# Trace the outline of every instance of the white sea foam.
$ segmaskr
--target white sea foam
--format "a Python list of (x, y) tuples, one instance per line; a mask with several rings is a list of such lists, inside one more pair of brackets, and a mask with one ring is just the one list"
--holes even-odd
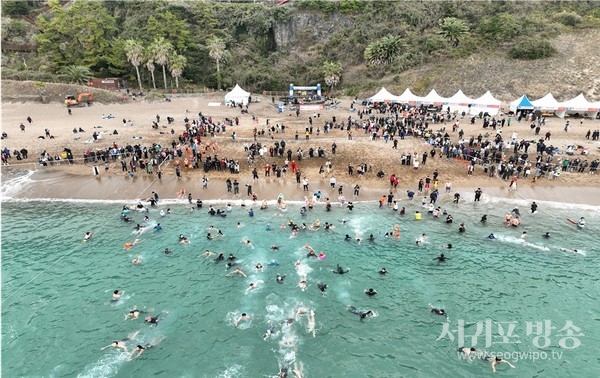
[(23, 191), (23, 189), (35, 182), (31, 177), (36, 171), (28, 171), (26, 174), (19, 176), (6, 180), (2, 180), (0, 191), (1, 196), (3, 201), (12, 199), (15, 195)]

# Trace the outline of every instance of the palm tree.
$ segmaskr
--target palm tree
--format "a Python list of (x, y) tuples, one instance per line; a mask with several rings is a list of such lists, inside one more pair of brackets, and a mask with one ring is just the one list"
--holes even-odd
[(176, 88), (179, 88), (178, 78), (181, 76), (186, 65), (187, 61), (186, 57), (175, 53), (171, 58), (169, 64), (170, 62), (170, 67), (171, 75), (175, 78), (176, 84)]
[(85, 66), (68, 66), (63, 69), (63, 71), (71, 80), (73, 82), (80, 84), (84, 84), (90, 81), (93, 77), (91, 69)]
[(156, 63), (162, 65), (163, 72), (164, 86), (165, 90), (167, 89), (166, 70), (166, 66), (169, 60), (173, 48), (172, 44), (164, 39), (164, 36), (154, 40), (151, 46), (151, 48), (154, 60)]
[(441, 20), (439, 24), (442, 30), (439, 33), (456, 47), (458, 46), (461, 40), (464, 36), (468, 34), (469, 28), (466, 23), (462, 20), (452, 17), (448, 17)]
[(393, 62), (396, 57), (400, 54), (401, 50), (406, 48), (406, 44), (397, 36), (389, 35), (371, 43), (365, 48), (364, 57), (370, 65), (387, 65)]
[(218, 89), (220, 89), (221, 85), (220, 65), (220, 61), (225, 58), (226, 49), (226, 45), (224, 40), (218, 37), (213, 35), (213, 36), (209, 37), (207, 41), (207, 46), (209, 50), (209, 56), (216, 62), (217, 76), (217, 81)]
[(132, 39), (128, 39), (125, 43), (125, 49), (127, 58), (130, 63), (134, 66), (136, 71), (138, 84), (139, 84), (140, 92), (142, 92), (142, 87), (140, 75), (139, 66), (141, 64), (144, 54), (144, 50), (142, 45), (140, 41)]
[(152, 81), (153, 87), (156, 90), (155, 78), (154, 73), (155, 69), (154, 60), (152, 52), (150, 48), (146, 48), (144, 54), (145, 66), (151, 74)]
[(339, 62), (329, 61), (325, 61), (322, 68), (324, 75), (325, 83), (331, 87), (331, 91), (333, 92), (335, 86), (339, 83), (342, 70), (342, 66)]

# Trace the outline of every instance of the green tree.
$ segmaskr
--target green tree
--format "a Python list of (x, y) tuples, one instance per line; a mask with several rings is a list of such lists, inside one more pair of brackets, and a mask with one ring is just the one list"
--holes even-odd
[(150, 72), (152, 81), (153, 89), (156, 89), (155, 79), (154, 70), (155, 72), (154, 57), (151, 47), (146, 48), (144, 52), (144, 57), (145, 65), (149, 72)]
[(439, 24), (441, 29), (440, 34), (456, 47), (460, 44), (461, 39), (468, 34), (469, 28), (466, 23), (462, 20), (458, 19), (454, 17), (445, 17)]
[(162, 66), (164, 85), (165, 90), (167, 89), (166, 68), (170, 56), (173, 50), (173, 45), (162, 37), (159, 38), (154, 40), (151, 46), (152, 53), (154, 62)]
[(170, 42), (178, 51), (185, 51), (194, 41), (192, 37), (191, 28), (188, 22), (185, 20), (178, 19), (170, 10), (165, 12), (157, 12), (156, 18), (153, 14), (148, 19), (146, 26), (147, 35), (152, 40), (163, 38)]
[(178, 79), (182, 74), (187, 62), (187, 60), (185, 56), (174, 53), (171, 57), (169, 63), (171, 74), (175, 79), (176, 83), (176, 88), (179, 88), (179, 84)]
[(216, 62), (217, 78), (217, 89), (221, 89), (221, 80), (222, 82), (220, 71), (220, 62), (225, 58), (226, 54), (226, 45), (224, 40), (214, 35), (207, 40), (207, 46), (209, 51), (209, 55), (211, 59), (212, 59)]
[(368, 64), (375, 65), (390, 65), (403, 49), (406, 49), (406, 44), (397, 36), (389, 35), (370, 43), (364, 50), (364, 57)]
[(142, 62), (144, 55), (144, 49), (140, 41), (132, 39), (130, 39), (125, 42), (125, 51), (127, 56), (127, 60), (134, 66), (136, 71), (137, 79), (139, 86), (140, 92), (142, 92), (142, 87), (140, 74), (139, 67)]
[(331, 87), (332, 92), (337, 84), (339, 84), (341, 78), (342, 68), (341, 63), (334, 61), (324, 61), (322, 68), (324, 76), (325, 83)]
[(57, 71), (60, 67), (71, 66), (85, 66), (97, 72), (111, 65), (111, 58), (117, 53), (112, 46), (117, 32), (115, 20), (105, 9), (102, 2), (90, 1), (75, 1), (72, 6), (63, 9), (57, 0), (49, 0), (50, 13), (46, 15), (42, 14), (38, 16), (36, 25), (40, 32), (36, 37), (38, 42), (38, 52), (45, 55), (52, 67)]
[(70, 66), (63, 69), (63, 73), (68, 76), (71, 81), (80, 84), (85, 84), (90, 81), (93, 77), (92, 71), (88, 67), (82, 66)]

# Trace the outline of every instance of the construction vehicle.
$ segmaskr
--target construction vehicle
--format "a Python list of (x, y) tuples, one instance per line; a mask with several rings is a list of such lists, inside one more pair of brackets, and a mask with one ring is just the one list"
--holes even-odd
[(73, 95), (66, 96), (65, 101), (64, 101), (67, 107), (83, 106), (87, 105), (89, 106), (93, 100), (93, 93), (85, 92), (83, 93), (79, 93), (76, 97)]

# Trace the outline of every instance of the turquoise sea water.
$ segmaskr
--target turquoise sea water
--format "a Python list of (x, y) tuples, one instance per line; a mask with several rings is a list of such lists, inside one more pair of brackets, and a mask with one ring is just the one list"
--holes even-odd
[[(600, 208), (539, 201), (539, 213), (530, 216), (527, 201), (513, 202), (485, 197), (482, 203), (465, 202), (455, 206), (447, 196), (440, 203), (456, 219), (451, 226), (426, 214), (420, 222), (411, 215), (422, 207), (404, 202), (408, 212), (404, 217), (373, 202), (358, 202), (352, 212), (337, 205), (328, 213), (320, 203), (304, 217), (299, 216), (300, 203), (288, 203), (288, 211), (282, 212), (272, 205), (265, 211), (255, 206), (253, 219), (237, 202), (225, 218), (207, 215), (208, 200), (202, 209), (192, 211), (187, 203), (171, 201), (149, 210), (150, 225), (160, 222), (164, 230), (134, 235), (134, 225), (143, 222), (143, 214), (132, 212), (133, 223), (126, 224), (118, 218), (122, 205), (136, 202), (19, 201), (7, 200), (2, 203), (2, 377), (273, 377), (284, 364), (301, 366), (305, 377), (473, 377), (491, 373), (490, 363), (481, 360), (470, 363), (458, 357), (458, 331), (454, 341), (440, 337), (445, 323), (454, 331), (463, 320), (465, 335), (475, 335), (482, 324), (476, 349), (491, 352), (521, 352), (525, 359), (507, 358), (517, 367), (498, 366), (498, 376), (593, 377), (598, 375), (600, 281), (598, 277), (599, 256), (598, 243)], [(226, 277), (225, 261), (217, 264), (201, 255), (207, 249), (237, 256), (248, 277)], [(140, 333), (127, 345), (130, 351), (137, 343), (159, 342), (140, 357), (127, 362), (128, 354), (111, 348), (99, 349), (136, 331)], [(335, 230), (302, 231), (296, 236), (279, 226), (291, 219), (309, 225), (317, 219), (335, 224)], [(162, 318), (154, 328), (142, 320), (125, 320), (125, 314), (136, 306)], [(523, 214), (522, 228), (508, 229), (502, 226), (503, 216), (518, 204)], [(527, 322), (551, 322), (547, 340), (528, 335)], [(316, 338), (307, 332), (308, 315), (299, 315), (291, 325), (285, 325), (299, 308), (315, 311)], [(576, 328), (580, 346), (570, 349), (573, 340), (561, 340), (568, 331), (559, 332), (569, 320)], [(326, 260), (306, 259), (305, 243), (327, 254)], [(376, 313), (363, 322), (348, 310), (349, 305)], [(586, 216), (588, 226), (581, 231), (564, 219)], [(376, 241), (344, 241), (344, 235), (357, 236), (374, 234)], [(205, 238), (211, 224), (225, 235), (210, 241)], [(383, 237), (396, 223), (401, 229), (400, 239)], [(430, 313), (429, 304), (446, 309), (449, 319)], [(546, 361), (527, 359), (527, 352), (547, 353)], [(111, 293), (117, 289), (126, 291), (120, 301), (111, 304)], [(351, 270), (343, 276), (331, 273), (338, 263)], [(232, 321), (245, 311), (251, 318), (235, 327)], [(297, 286), (301, 275), (306, 274), (309, 287), (304, 292)], [(138, 237), (142, 242), (126, 252), (122, 245)], [(443, 251), (450, 258), (442, 265), (432, 260)], [(96, 233), (90, 243), (81, 242), (88, 229)], [(420, 248), (414, 242), (424, 232), (429, 238)], [(380, 294), (370, 298), (362, 292), (373, 286)], [(329, 285), (324, 297), (317, 287), (318, 280)], [(178, 234), (188, 236), (190, 245), (178, 244)], [(246, 292), (250, 282), (264, 281), (257, 289)], [(267, 341), (262, 338), (270, 323), (274, 333)], [(143, 265), (130, 264), (136, 254), (142, 255)], [(161, 218), (158, 211), (170, 207), (173, 213)], [(277, 274), (287, 275), (283, 284), (274, 282)], [(461, 221), (468, 227), (464, 235), (457, 232)], [(560, 248), (578, 248), (579, 254), (563, 252)], [(263, 263), (265, 272), (255, 272), (254, 265)], [(390, 274), (380, 277), (378, 270), (385, 266)], [(488, 213), (488, 224), (482, 225), (478, 219)], [(274, 258), (281, 264), (273, 268), (266, 264)], [(525, 243), (519, 238), (524, 229), (529, 234)], [(544, 231), (551, 231), (551, 239), (540, 238)], [(439, 249), (448, 242), (454, 244), (451, 250)], [(161, 252), (167, 246), (174, 251), (170, 256)], [(252, 241), (253, 249), (241, 242), (246, 238)], [(492, 231), (499, 240), (485, 240)], [(485, 347), (487, 335), (494, 344)]]

